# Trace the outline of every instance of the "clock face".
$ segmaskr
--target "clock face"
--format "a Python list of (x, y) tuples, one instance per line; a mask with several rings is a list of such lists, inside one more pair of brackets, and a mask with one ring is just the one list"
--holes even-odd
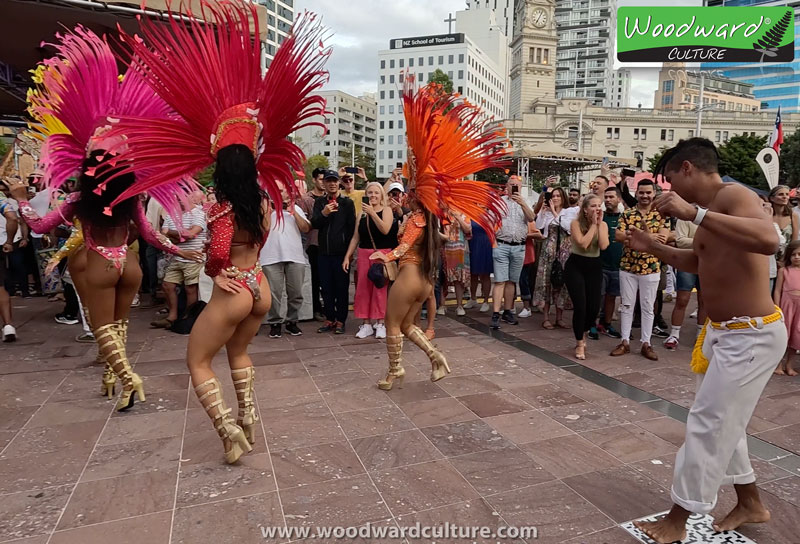
[(546, 25), (548, 20), (548, 16), (545, 10), (541, 8), (537, 8), (537, 9), (533, 11), (529, 17), (529, 22), (534, 26), (538, 28), (542, 28)]

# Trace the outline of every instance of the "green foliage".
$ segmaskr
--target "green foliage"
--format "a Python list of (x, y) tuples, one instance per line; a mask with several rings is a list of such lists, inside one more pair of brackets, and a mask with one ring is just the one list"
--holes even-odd
[(506, 185), (508, 178), (508, 176), (503, 169), (497, 168), (490, 168), (477, 172), (474, 177), (477, 181), (485, 181), (492, 185)]
[(446, 93), (453, 93), (453, 83), (449, 76), (444, 72), (440, 69), (436, 69), (431, 75), (428, 82), (435, 82), (441, 84), (443, 88)]
[(648, 159), (648, 171), (655, 175), (655, 169), (658, 163), (663, 155), (665, 151), (669, 149), (666, 145), (660, 148), (658, 152)]
[(321, 154), (316, 154), (306, 158), (304, 165), (304, 170), (306, 185), (308, 190), (314, 189), (313, 188), (312, 172), (317, 168), (329, 168), (330, 164), (328, 158)]
[(800, 186), (800, 129), (789, 136), (784, 138), (784, 142), (781, 146), (780, 161), (780, 178), (781, 182), (792, 187)]
[(740, 182), (760, 189), (769, 190), (768, 186), (762, 170), (755, 160), (756, 156), (766, 145), (766, 137), (743, 135), (737, 135), (718, 147), (720, 158), (719, 170), (721, 176), (728, 175)]
[(213, 176), (215, 169), (215, 164), (213, 164), (203, 170), (196, 176), (196, 180), (204, 187), (208, 187), (213, 185)]
[(0, 160), (2, 160), (5, 156), (9, 150), (11, 146), (0, 140)]

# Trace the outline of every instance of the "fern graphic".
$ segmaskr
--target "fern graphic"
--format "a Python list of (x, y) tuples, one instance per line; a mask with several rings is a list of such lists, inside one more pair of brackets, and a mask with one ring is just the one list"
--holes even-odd
[(765, 56), (773, 57), (777, 56), (778, 47), (782, 40), (784, 35), (793, 19), (793, 12), (786, 12), (784, 16), (767, 31), (757, 42), (753, 43), (753, 48), (757, 51), (761, 52), (762, 56), (759, 62), (763, 62)]

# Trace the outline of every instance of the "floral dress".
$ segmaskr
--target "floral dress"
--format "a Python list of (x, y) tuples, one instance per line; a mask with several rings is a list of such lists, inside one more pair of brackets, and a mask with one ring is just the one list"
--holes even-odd
[(466, 239), (463, 231), (456, 220), (451, 217), (451, 221), (447, 231), (448, 240), (444, 245), (443, 249), (445, 262), (446, 280), (448, 284), (459, 282), (465, 285), (469, 285), (470, 279), (470, 267), (466, 255)]
[[(538, 264), (536, 280), (533, 297), (533, 305), (540, 306), (547, 304), (563, 310), (566, 307), (569, 297), (565, 286), (557, 290), (552, 288), (550, 281), (552, 266), (556, 259), (564, 266), (571, 252), (571, 242), (569, 233), (559, 225), (561, 214), (549, 223), (542, 223), (540, 229), (547, 228), (547, 235), (542, 244), (541, 253), (537, 256)], [(560, 244), (557, 236), (560, 230)]]

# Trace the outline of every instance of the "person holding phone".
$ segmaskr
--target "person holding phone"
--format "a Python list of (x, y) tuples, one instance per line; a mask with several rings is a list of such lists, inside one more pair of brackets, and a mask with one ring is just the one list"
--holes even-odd
[(344, 335), (349, 301), (349, 275), (342, 266), (347, 249), (355, 229), (356, 215), (353, 200), (341, 194), (339, 173), (328, 169), (323, 176), (323, 180), (326, 194), (316, 200), (311, 221), (312, 227), (318, 229), (319, 249), (319, 273), (323, 299), (323, 309), (326, 319), (325, 324), (317, 330), (321, 333), (330, 332)]
[(354, 317), (363, 320), (355, 337), (362, 339), (367, 338), (373, 335), (380, 340), (387, 336), (384, 322), (388, 289), (388, 284), (378, 288), (367, 276), (371, 264), (370, 257), (375, 251), (388, 252), (398, 245), (398, 224), (394, 219), (391, 209), (386, 204), (386, 196), (382, 185), (377, 182), (372, 182), (367, 185), (362, 207), (363, 212), (354, 231), (346, 254), (342, 264), (343, 269), (349, 274), (352, 259), (355, 253), (359, 253), (358, 260), (356, 290), (354, 300)]
[(351, 199), (354, 205), (356, 219), (361, 218), (363, 198), (365, 194), (365, 190), (355, 190), (355, 176), (361, 177), (363, 184), (368, 181), (363, 167), (339, 167), (340, 184), (343, 195)]

